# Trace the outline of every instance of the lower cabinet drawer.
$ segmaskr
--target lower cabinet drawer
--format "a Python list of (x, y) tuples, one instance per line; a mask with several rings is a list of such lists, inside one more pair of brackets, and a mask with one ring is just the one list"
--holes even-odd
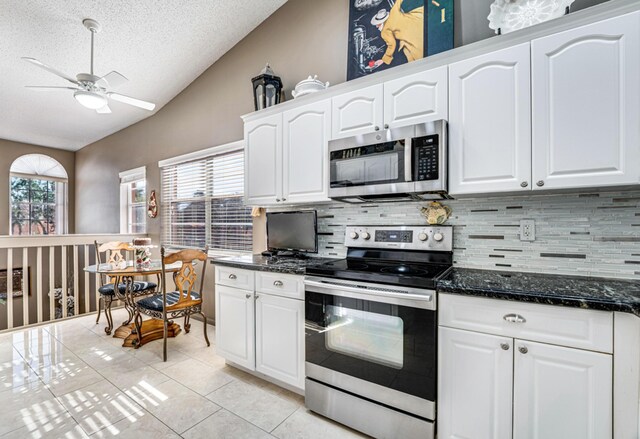
[(284, 297), (299, 299), (304, 299), (304, 277), (300, 275), (295, 275), (270, 272), (256, 272), (256, 291), (262, 293), (266, 293)]
[(254, 278), (254, 271), (225, 266), (215, 265), (215, 283), (221, 285), (234, 287), (252, 291), (254, 290), (255, 283)]
[(613, 353), (613, 313), (611, 312), (502, 300), (446, 294), (439, 294), (439, 325), (455, 328), (534, 341), (607, 353)]

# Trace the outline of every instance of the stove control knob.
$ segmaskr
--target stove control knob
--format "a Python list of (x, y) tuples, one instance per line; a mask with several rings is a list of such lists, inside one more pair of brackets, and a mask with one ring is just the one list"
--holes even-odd
[(438, 232), (434, 234), (433, 239), (438, 242), (442, 241), (444, 238), (443, 234), (439, 232)]
[(419, 240), (422, 241), (426, 241), (428, 239), (428, 235), (426, 233), (422, 232), (418, 235)]
[(350, 234), (350, 238), (356, 240), (354, 239), (358, 239), (359, 236), (357, 232), (351, 232)]
[(371, 236), (368, 232), (363, 232), (362, 234), (362, 238), (365, 240), (369, 240)]

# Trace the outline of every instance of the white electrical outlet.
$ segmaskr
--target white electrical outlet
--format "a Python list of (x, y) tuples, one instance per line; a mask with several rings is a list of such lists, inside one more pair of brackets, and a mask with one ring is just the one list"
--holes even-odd
[(520, 220), (520, 241), (535, 241), (535, 220)]

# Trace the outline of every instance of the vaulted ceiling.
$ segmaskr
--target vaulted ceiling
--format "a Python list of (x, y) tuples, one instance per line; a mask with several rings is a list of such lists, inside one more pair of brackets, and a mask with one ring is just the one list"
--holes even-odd
[(156, 112), (283, 4), (287, 0), (171, 0), (130, 0), (124, 1), (102, 0), (0, 0), (0, 138), (70, 150), (76, 150), (154, 114), (119, 102), (110, 101), (111, 114), (99, 114), (82, 106), (73, 99), (73, 90), (36, 91), (25, 88), (26, 85), (69, 86), (65, 80), (22, 60), (21, 57), (32, 57), (73, 77), (78, 73), (89, 72), (90, 56), (90, 33), (82, 26), (82, 19), (89, 18), (97, 20), (102, 27), (95, 40), (95, 72), (99, 77), (115, 69), (130, 80), (118, 88), (116, 92), (156, 103)]

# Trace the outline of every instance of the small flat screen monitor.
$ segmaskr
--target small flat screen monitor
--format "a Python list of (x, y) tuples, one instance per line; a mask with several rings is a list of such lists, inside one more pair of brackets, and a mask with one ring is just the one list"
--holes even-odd
[(312, 253), (317, 253), (317, 214), (315, 210), (313, 211), (281, 212), (267, 213), (267, 245), (269, 251), (284, 251)]

